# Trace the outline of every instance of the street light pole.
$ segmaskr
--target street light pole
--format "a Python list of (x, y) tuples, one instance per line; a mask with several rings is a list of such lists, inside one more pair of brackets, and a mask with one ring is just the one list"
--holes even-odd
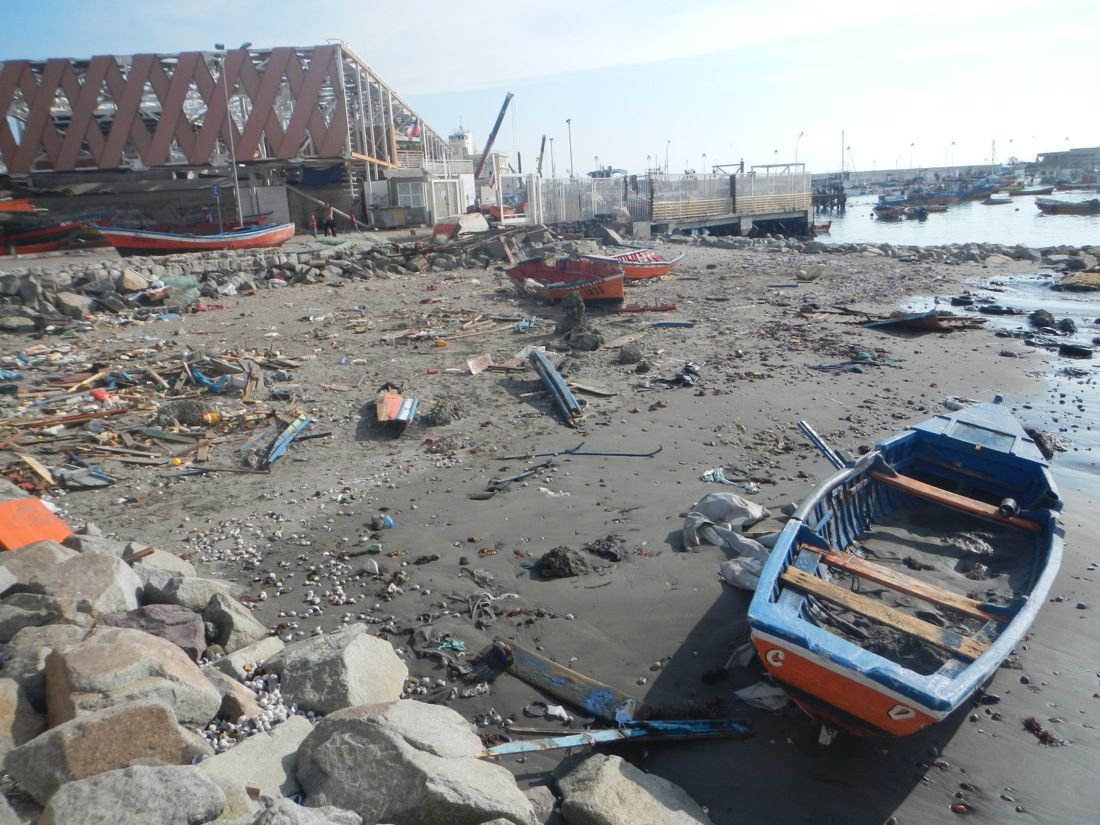
[(551, 177), (556, 179), (556, 169), (554, 157), (554, 138), (550, 136), (549, 140), (550, 144), (551, 162)]
[(669, 173), (669, 148), (671, 142), (669, 138), (666, 142), (664, 170), (666, 177)]
[(570, 164), (570, 180), (574, 179), (574, 169), (573, 152), (571, 130), (571, 118), (567, 118), (566, 121), (568, 133)]
[[(243, 227), (243, 215), (236, 157), (235, 152), (235, 142), (233, 132), (233, 124), (230, 109), (228, 82), (226, 71), (227, 50), (223, 44), (215, 44), (219, 57), (221, 79), (226, 107), (225, 115), (226, 119), (227, 135), (226, 141), (229, 148), (238, 218), (238, 227)], [(247, 49), (252, 43), (246, 43), (241, 46), (241, 50)]]
[(804, 132), (800, 131), (800, 133), (796, 139), (794, 155), (794, 160), (797, 165), (798, 162), (798, 155), (799, 143), (800, 139), (804, 136)]

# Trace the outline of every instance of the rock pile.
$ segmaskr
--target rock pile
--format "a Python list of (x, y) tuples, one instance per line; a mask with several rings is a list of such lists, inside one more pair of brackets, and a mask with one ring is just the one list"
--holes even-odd
[[(473, 727), (456, 711), (408, 699), (408, 668), (389, 643), (356, 624), (326, 635), (285, 645), (254, 618), (227, 583), (197, 577), (187, 563), (160, 551), (131, 562), (121, 552), (133, 545), (104, 538), (92, 527), (60, 544), (43, 540), (0, 556), (0, 641), (3, 645), (0, 700), (0, 756), (19, 796), (21, 815), (56, 825), (232, 822), (238, 825), (373, 825), (381, 821), (410, 825), (503, 823), (537, 825), (534, 809), (507, 770), (477, 757), (484, 748)], [(5, 482), (3, 496), (17, 498), (21, 492)], [(6, 822), (6, 801), (0, 796), (0, 822)], [(303, 808), (286, 797), (303, 798)]]
[(415, 242), (369, 244), (348, 242), (338, 247), (321, 247), (298, 252), (287, 250), (227, 251), (126, 259), (124, 264), (118, 261), (88, 261), (76, 254), (64, 267), (33, 266), (0, 270), (0, 332), (32, 332), (50, 325), (79, 321), (90, 313), (150, 315), (179, 310), (203, 300), (213, 300), (260, 289), (378, 277), (385, 278), (463, 268), (484, 269), (518, 254), (524, 258), (542, 249), (551, 236), (548, 230), (515, 234), (514, 239), (506, 242), (494, 235), (441, 247)]

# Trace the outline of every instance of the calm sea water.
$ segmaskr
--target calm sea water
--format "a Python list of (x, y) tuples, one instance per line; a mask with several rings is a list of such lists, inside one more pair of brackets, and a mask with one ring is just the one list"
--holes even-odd
[[(825, 243), (841, 243), (862, 242), (930, 246), (954, 243), (983, 242), (1040, 247), (1059, 245), (1100, 245), (1100, 214), (1087, 216), (1065, 215), (1043, 216), (1037, 208), (1033, 196), (1013, 198), (1011, 204), (988, 206), (975, 201), (950, 206), (947, 213), (931, 213), (926, 221), (879, 222), (871, 217), (871, 210), (877, 201), (875, 196), (850, 198), (845, 217), (817, 215), (817, 223), (833, 220), (830, 233), (817, 237)], [(1100, 196), (1093, 192), (1064, 192), (1052, 196), (1062, 200), (1078, 201)]]

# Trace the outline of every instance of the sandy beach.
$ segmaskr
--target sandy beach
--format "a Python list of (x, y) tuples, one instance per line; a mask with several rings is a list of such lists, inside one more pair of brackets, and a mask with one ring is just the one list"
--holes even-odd
[[(312, 432), (332, 435), (295, 442), (267, 474), (180, 475), (184, 468), (103, 465), (120, 479), (108, 488), (54, 496), (70, 524), (92, 521), (110, 536), (142, 540), (192, 560), (204, 575), (237, 581), (256, 605), (255, 616), (289, 641), (361, 621), (392, 642), (428, 690), (457, 686), (438, 659), (416, 656), (417, 632), (450, 633), (472, 655), (499, 638), (513, 641), (685, 719), (722, 709), (751, 722), (755, 735), (745, 740), (620, 745), (607, 749), (683, 787), (719, 825), (770, 823), (932, 824), (953, 820), (952, 804), (964, 799), (975, 822), (1065, 824), (1092, 822), (1100, 805), (1099, 663), (1095, 625), (1100, 595), (1090, 538), (1099, 531), (1091, 453), (1074, 452), (1074, 472), (1055, 470), (1064, 500), (1065, 558), (1057, 583), (1029, 636), (986, 689), (990, 704), (973, 704), (921, 734), (902, 740), (839, 738), (829, 747), (817, 744), (817, 726), (792, 706), (773, 713), (731, 703), (733, 691), (761, 679), (759, 663), (722, 669), (747, 634), (748, 593), (723, 584), (716, 571), (726, 555), (717, 546), (682, 552), (682, 517), (699, 498), (724, 488), (781, 514), (831, 469), (799, 435), (796, 422), (804, 418), (833, 445), (853, 452), (941, 410), (948, 397), (988, 400), (997, 392), (1032, 425), (1069, 437), (1096, 415), (1086, 400), (1096, 367), (1083, 377), (1057, 378), (1057, 356), (983, 329), (943, 333), (884, 332), (846, 323), (850, 316), (799, 312), (807, 304), (886, 314), (915, 296), (956, 296), (973, 280), (1033, 275), (1039, 266), (1025, 261), (948, 265), (863, 254), (810, 255), (691, 244), (657, 246), (686, 256), (670, 278), (630, 288), (627, 304), (676, 304), (672, 312), (589, 312), (605, 346), (560, 357), (561, 373), (585, 387), (586, 412), (577, 431), (565, 426), (533, 371), (469, 373), (467, 360), (488, 352), (499, 365), (528, 345), (554, 345), (559, 307), (518, 295), (499, 267), (344, 281), (225, 297), (220, 310), (138, 325), (101, 324), (64, 342), (93, 362), (114, 363), (137, 350), (215, 355), (267, 350), (298, 364), (281, 386), (291, 399), (259, 402), (313, 416)], [(549, 728), (558, 723), (524, 718), (524, 706), (546, 697), (506, 673), (493, 681), (487, 694), (447, 702), (471, 721), (495, 716)], [(458, 419), (435, 427), (416, 420), (399, 438), (373, 421), (375, 392), (390, 381), (428, 410), (451, 407)], [(592, 452), (661, 452), (649, 458), (564, 456), (491, 497), (473, 498), (491, 479), (512, 476), (546, 460), (505, 460), (501, 456), (566, 450), (582, 442)], [(567, 754), (559, 751), (503, 759), (522, 785), (547, 785)], [(580, 551), (590, 569), (585, 575), (547, 580), (532, 569), (539, 556), (560, 545)], [(223, 424), (210, 464), (236, 466), (245, 434)], [(1032, 715), (1067, 743), (1044, 746), (1021, 722)], [(611, 535), (622, 560), (612, 561), (583, 548)], [(689, 362), (699, 369), (695, 386), (662, 387)], [(463, 335), (462, 324), (477, 316), (505, 319), (486, 332)], [(11, 355), (41, 340), (0, 334), (0, 351)], [(475, 627), (470, 602), (491, 593), (492, 614)], [(880, 364), (852, 371), (814, 369), (853, 361), (862, 352)], [(716, 466), (740, 482), (721, 488), (699, 477)], [(625, 345), (640, 347), (648, 371), (619, 359)], [(436, 330), (418, 343), (400, 340), (407, 330)], [(394, 527), (372, 532), (371, 520), (390, 515)], [(541, 325), (518, 333), (515, 322), (538, 316)], [(242, 406), (230, 398), (212, 404), (228, 413)]]

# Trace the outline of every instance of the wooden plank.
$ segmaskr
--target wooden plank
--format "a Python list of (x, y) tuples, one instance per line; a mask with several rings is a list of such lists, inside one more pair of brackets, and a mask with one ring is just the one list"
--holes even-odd
[(972, 639), (936, 626), (891, 608), (872, 598), (855, 593), (793, 567), (788, 567), (781, 577), (784, 582), (805, 592), (814, 595), (871, 619), (886, 626), (920, 639), (940, 648), (968, 659), (976, 659), (984, 652), (987, 646), (976, 642)]
[(556, 698), (610, 723), (621, 724), (635, 717), (642, 706), (637, 699), (616, 690), (612, 687), (570, 669), (509, 641), (507, 645), (510, 655), (507, 670), (514, 676), (542, 690)]
[(56, 483), (49, 469), (46, 467), (34, 457), (28, 454), (21, 452), (16, 453), (22, 461), (49, 486), (55, 486)]
[[(850, 553), (839, 553), (830, 551), (822, 554), (822, 560), (830, 567), (843, 570), (901, 593), (913, 596), (927, 602), (959, 612), (972, 617), (1004, 623), (1009, 621), (1010, 617), (997, 615), (986, 612), (977, 601), (872, 562)], [(803, 549), (814, 550), (804, 544)]]
[(1000, 514), (996, 506), (952, 492), (943, 489), (900, 474), (892, 476), (872, 469), (868, 474), (877, 481), (921, 498), (953, 508), (994, 522), (1008, 525), (1031, 532), (1042, 532), (1043, 528), (1040, 524), (1017, 516), (1005, 517)]

